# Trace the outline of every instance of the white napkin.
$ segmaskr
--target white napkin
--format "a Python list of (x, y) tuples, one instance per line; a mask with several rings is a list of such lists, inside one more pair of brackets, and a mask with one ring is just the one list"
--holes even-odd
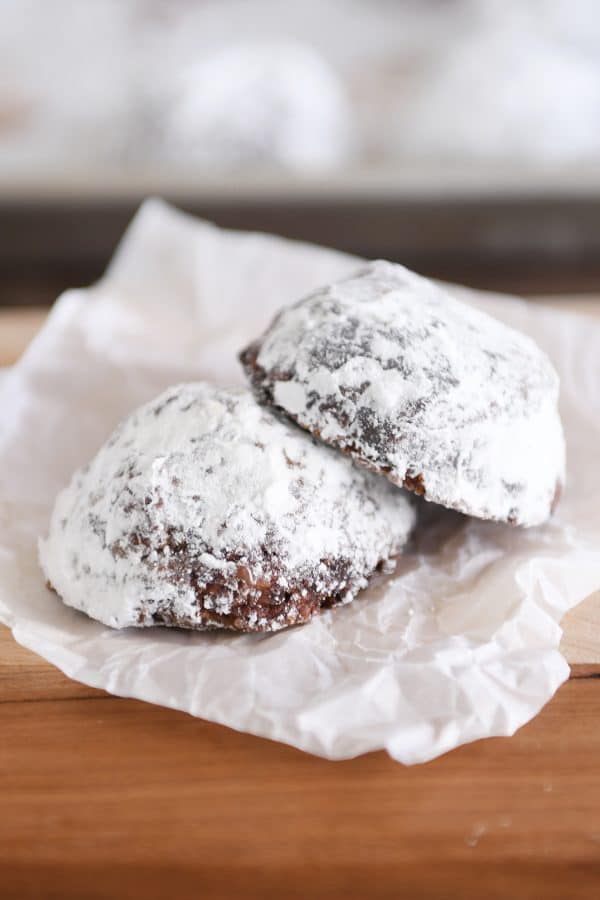
[(46, 529), (54, 497), (78, 465), (85, 463), (126, 413), (172, 383), (191, 378), (244, 383), (235, 352), (267, 324), (275, 310), (321, 284), (356, 269), (358, 260), (335, 252), (266, 235), (227, 232), (184, 215), (157, 201), (148, 201), (137, 215), (104, 279), (93, 288), (67, 292), (56, 305), (43, 331), (0, 385), (3, 425), (0, 434), (0, 618), (12, 628), (16, 639), (80, 681), (123, 696), (136, 697), (286, 743), (335, 760), (382, 748), (402, 763), (423, 762), (465, 742), (492, 735), (509, 735), (535, 715), (568, 676), (568, 665), (558, 650), (563, 613), (600, 586), (600, 485), (597, 470), (600, 425), (600, 324), (582, 316), (555, 312), (516, 300), (455, 289), (463, 298), (533, 336), (550, 355), (562, 376), (562, 407), (569, 454), (568, 486), (556, 517), (545, 527), (526, 531), (469, 519), (422, 504), (427, 523), (420, 526), (415, 548), (401, 560), (396, 576), (371, 588), (348, 607), (327, 612), (306, 626), (267, 636), (189, 633), (165, 629), (113, 631), (66, 607), (46, 588), (37, 561), (36, 540)]

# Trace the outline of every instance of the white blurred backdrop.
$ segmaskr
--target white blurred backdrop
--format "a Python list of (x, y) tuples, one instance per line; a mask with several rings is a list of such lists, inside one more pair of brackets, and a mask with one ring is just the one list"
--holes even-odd
[(0, 173), (91, 167), (126, 170), (146, 166), (200, 171), (260, 169), (326, 171), (342, 167), (394, 168), (416, 163), (513, 163), (540, 166), (575, 166), (600, 160), (600, 7), (596, 0), (303, 0), (299, 3), (277, 0), (4, 0), (0, 5)]

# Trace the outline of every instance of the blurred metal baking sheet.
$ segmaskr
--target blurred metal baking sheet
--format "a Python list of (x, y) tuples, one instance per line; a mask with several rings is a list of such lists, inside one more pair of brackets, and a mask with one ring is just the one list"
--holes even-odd
[(210, 175), (187, 171), (140, 171), (74, 170), (23, 175), (0, 173), (0, 273), (71, 271), (69, 278), (89, 280), (100, 273), (136, 207), (146, 196), (159, 196), (225, 227), (266, 231), (323, 244), (366, 256), (394, 259), (430, 275), (497, 289), (551, 292), (600, 289), (600, 168), (557, 169), (530, 168), (425, 168), (341, 171), (321, 178), (251, 173)]

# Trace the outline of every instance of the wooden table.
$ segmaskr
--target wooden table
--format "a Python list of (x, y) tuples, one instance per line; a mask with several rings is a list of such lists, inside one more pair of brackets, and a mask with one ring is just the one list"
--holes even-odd
[[(405, 769), (380, 752), (342, 763), (329, 763), (288, 747), (235, 732), (173, 711), (114, 697), (71, 681), (44, 661), (17, 645), (5, 628), (0, 635), (0, 898), (35, 898), (233, 898), (416, 898), (594, 898), (600, 895), (600, 595), (594, 595), (566, 618), (563, 651), (573, 665), (572, 676), (538, 717), (512, 738), (487, 740), (466, 746), (426, 765)], [(0, 365), (13, 362), (45, 317), (41, 310), (0, 311)], [(600, 314), (599, 300), (583, 299), (576, 306)]]

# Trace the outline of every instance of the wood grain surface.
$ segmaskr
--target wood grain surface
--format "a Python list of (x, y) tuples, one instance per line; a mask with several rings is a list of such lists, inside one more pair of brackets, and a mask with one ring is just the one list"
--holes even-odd
[(580, 667), (544, 711), (512, 738), (483, 741), (464, 747), (428, 764), (406, 769), (379, 752), (341, 763), (331, 763), (289, 748), (141, 702), (118, 699), (73, 683), (25, 650), (10, 653), (10, 635), (0, 631), (0, 656), (5, 660), (0, 675), (0, 896), (5, 900), (28, 898), (263, 898), (505, 898), (593, 898), (600, 889), (600, 667)]
[[(600, 595), (595, 595), (566, 618), (563, 650), (574, 665), (571, 678), (537, 718), (511, 738), (476, 742), (423, 766), (404, 768), (380, 752), (342, 763), (330, 763), (289, 748), (141, 702), (116, 698), (69, 680), (48, 663), (16, 644), (7, 629), (0, 628), (0, 892), (1, 900), (133, 898), (346, 898), (535, 898), (576, 900), (600, 896), (600, 615)], [(0, 365), (13, 363), (45, 317), (43, 310), (0, 311)], [(600, 312), (600, 301), (584, 300), (583, 307)]]

